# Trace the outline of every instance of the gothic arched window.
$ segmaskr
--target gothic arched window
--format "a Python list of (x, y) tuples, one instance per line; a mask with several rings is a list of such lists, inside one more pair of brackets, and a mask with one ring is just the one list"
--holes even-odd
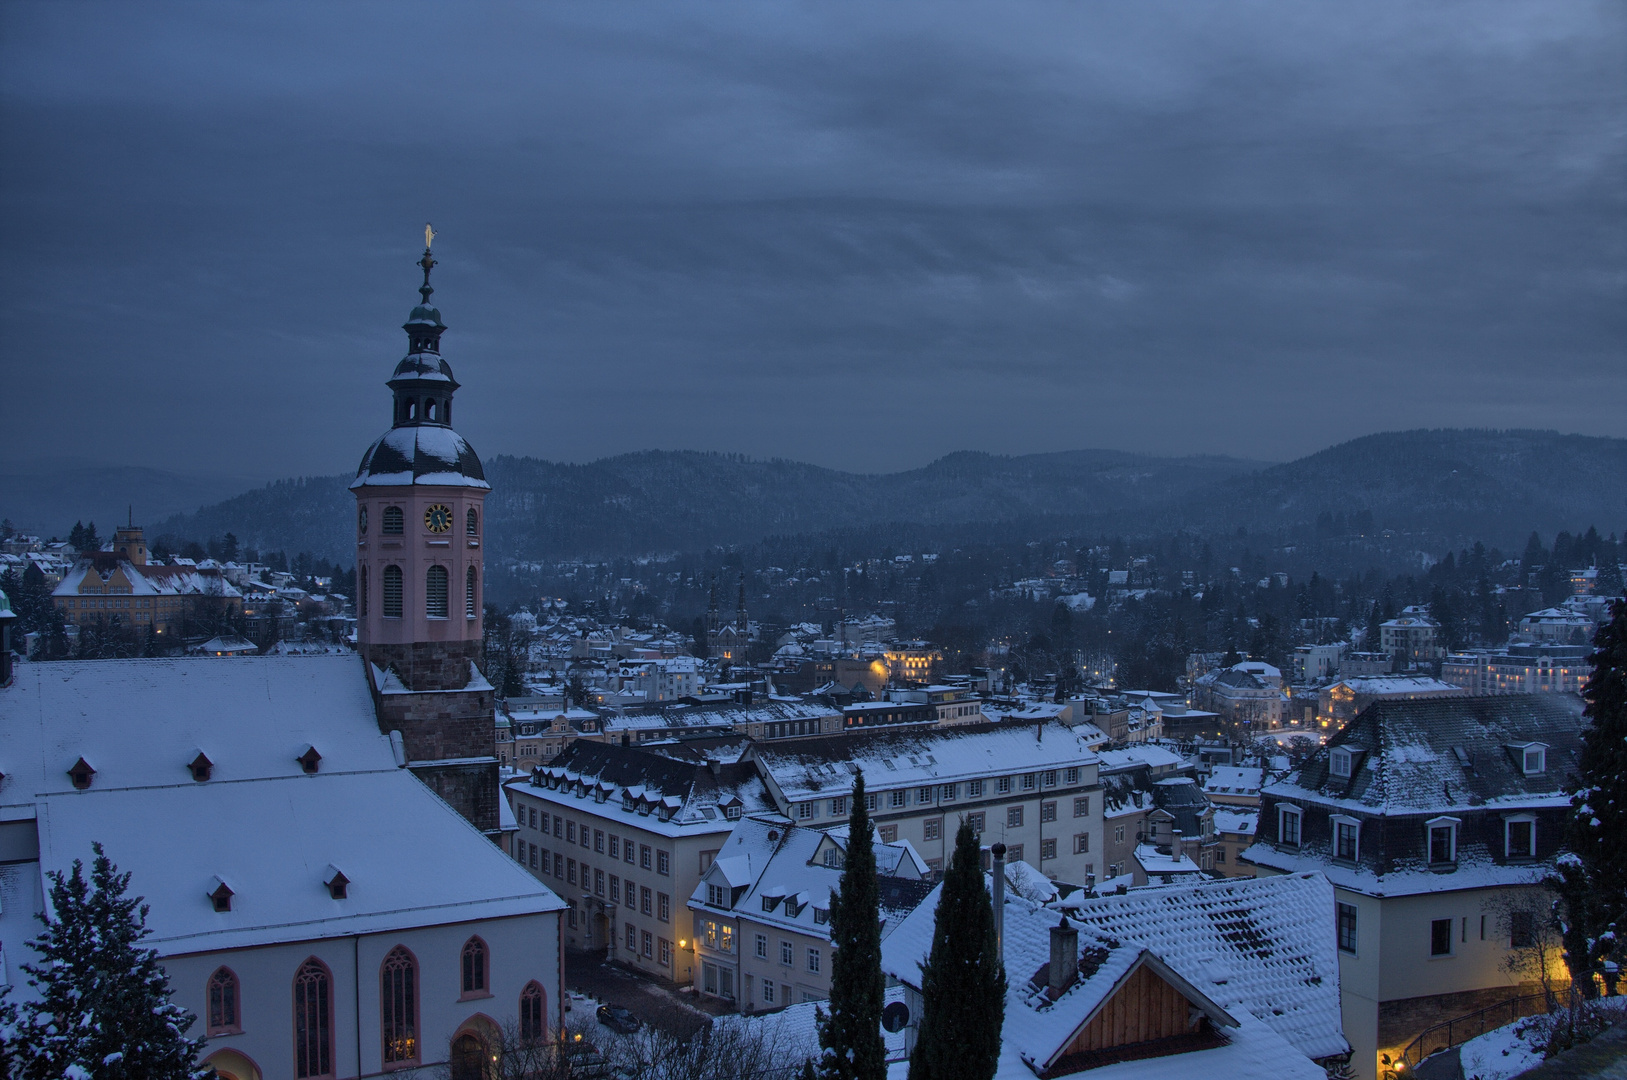
[(358, 613), (362, 618), (368, 614), (369, 604), (368, 588), (369, 582), (368, 568), (364, 565), (359, 568), (357, 583), (358, 587), (357, 593)]
[(520, 1036), (523, 1041), (539, 1041), (545, 1039), (547, 1035), (545, 1016), (546, 994), (538, 982), (532, 981), (527, 984), (520, 995)]
[(404, 512), (400, 506), (387, 506), (383, 512), (383, 518), (381, 531), (383, 535), (404, 535)]
[(467, 510), (466, 519), (466, 529), (467, 535), (473, 537), (478, 535), (478, 512), (475, 508), (471, 507)]
[(331, 975), (325, 965), (313, 957), (301, 965), (294, 982), (295, 1077), (300, 1079), (333, 1077)]
[(429, 567), (426, 572), (426, 614), (429, 618), (446, 619), (449, 614), (449, 576), (446, 567), (435, 565)]
[(211, 1035), (233, 1034), (240, 1031), (238, 1005), (239, 982), (236, 975), (229, 968), (221, 967), (210, 978), (208, 984), (208, 1013), (206, 1034)]
[(470, 566), (466, 572), (465, 609), (466, 618), (475, 619), (478, 613), (477, 592), (477, 575), (474, 567)]
[(486, 996), (487, 976), (487, 947), (479, 937), (472, 937), (464, 944), (461, 955), (461, 992), (463, 996)]
[(401, 618), (403, 611), (403, 574), (400, 567), (392, 565), (385, 567), (383, 575), (383, 592), (382, 615), (387, 618)]
[(386, 957), (381, 967), (381, 993), (380, 1000), (383, 1059), (384, 1064), (415, 1062), (419, 1059), (417, 980), (417, 964), (411, 953), (402, 946), (396, 946)]

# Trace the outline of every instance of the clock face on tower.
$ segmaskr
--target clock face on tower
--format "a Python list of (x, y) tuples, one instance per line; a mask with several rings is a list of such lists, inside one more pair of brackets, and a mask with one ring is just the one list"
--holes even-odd
[(451, 527), (452, 517), (450, 508), (443, 504), (435, 504), (428, 507), (425, 512), (425, 525), (431, 532), (440, 533), (447, 531)]

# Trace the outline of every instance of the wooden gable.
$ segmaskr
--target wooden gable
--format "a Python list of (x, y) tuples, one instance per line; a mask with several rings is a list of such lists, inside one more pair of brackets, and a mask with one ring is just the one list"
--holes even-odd
[(1203, 997), (1162, 964), (1145, 955), (1090, 1016), (1042, 1075), (1047, 1080), (1122, 1061), (1197, 1051), (1223, 1045), (1227, 1041), (1216, 1032), (1215, 1023), (1236, 1024), (1224, 1011)]

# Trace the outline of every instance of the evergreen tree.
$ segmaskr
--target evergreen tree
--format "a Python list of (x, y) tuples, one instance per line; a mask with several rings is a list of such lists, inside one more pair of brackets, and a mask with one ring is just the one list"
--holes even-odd
[(998, 1065), (1007, 979), (996, 959), (994, 913), (982, 871), (978, 840), (969, 823), (961, 821), (950, 866), (945, 875), (936, 912), (932, 948), (922, 971), (923, 1010), (914, 1052), (910, 1061), (908, 1080), (991, 1080)]
[[(1579, 780), (1566, 837), (1567, 852), (1560, 857), (1554, 886), (1565, 904), (1563, 928), (1566, 959), (1574, 979), (1585, 991), (1593, 985), (1591, 973), (1601, 969), (1604, 960), (1621, 952), (1620, 930), (1627, 929), (1627, 845), (1620, 839), (1627, 834), (1627, 600), (1612, 605), (1612, 617), (1594, 637), (1593, 671), (1583, 691), (1591, 723), (1583, 733), (1582, 750), (1578, 760)], [(1607, 975), (1612, 988), (1617, 978)]]
[(69, 875), (51, 871), (50, 906), (54, 919), (38, 915), (46, 930), (30, 944), (43, 962), (21, 966), (40, 999), (23, 1004), (13, 1053), (19, 1080), (49, 1080), (71, 1076), (93, 1080), (191, 1080), (214, 1074), (212, 1069), (195, 1065), (202, 1041), (184, 1037), (196, 1018), (169, 1002), (168, 981), (152, 949), (141, 947), (148, 909), (138, 897), (125, 897), (130, 874), (119, 874), (98, 843), (89, 884), (77, 859)]
[(879, 897), (872, 825), (865, 804), (863, 773), (859, 773), (853, 787), (846, 860), (837, 891), (831, 895), (830, 938), (833, 951), (828, 1015), (821, 1009), (816, 1011), (820, 1044), (824, 1051), (820, 1066), (821, 1080), (882, 1080), (886, 1075), (885, 1046), (880, 1029), (885, 983), (881, 968)]

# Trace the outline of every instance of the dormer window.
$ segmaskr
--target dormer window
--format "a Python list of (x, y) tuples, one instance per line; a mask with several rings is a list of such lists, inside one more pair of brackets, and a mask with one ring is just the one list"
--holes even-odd
[(1535, 814), (1522, 814), (1505, 819), (1505, 857), (1510, 860), (1525, 860), (1535, 858)]
[(1330, 751), (1329, 770), (1331, 775), (1342, 778), (1348, 778), (1352, 775), (1353, 755), (1349, 749), (1343, 746), (1334, 748)]
[(307, 745), (299, 756), (295, 759), (301, 766), (304, 773), (313, 775), (317, 773), (322, 756), (313, 746)]
[(235, 892), (217, 875), (213, 880), (211, 889), (207, 894), (212, 903), (214, 912), (228, 912), (232, 910), (232, 899)]
[(207, 781), (211, 778), (213, 763), (201, 749), (188, 766), (195, 781), (202, 782)]
[(1278, 840), (1282, 845), (1297, 847), (1301, 845), (1301, 824), (1302, 814), (1298, 807), (1286, 805), (1278, 805)]
[(772, 912), (776, 910), (782, 898), (777, 895), (766, 895), (762, 897), (762, 908), (764, 912)]
[(332, 899), (341, 900), (347, 899), (349, 879), (337, 868), (330, 864), (323, 880)]
[(813, 916), (815, 924), (824, 924), (828, 923), (829, 917), (829, 913), (828, 909), (815, 906), (813, 912)]
[(1541, 775), (1545, 772), (1546, 762), (1546, 745), (1539, 743), (1528, 743), (1517, 747), (1520, 757), (1523, 774), (1527, 776)]
[(1335, 815), (1330, 818), (1333, 830), (1333, 853), (1335, 859), (1347, 862), (1356, 862), (1359, 858), (1360, 823), (1358, 819), (1340, 815)]
[(1426, 822), (1428, 849), (1428, 859), (1431, 866), (1443, 866), (1456, 864), (1456, 844), (1458, 827), (1461, 823), (1460, 819), (1452, 817), (1437, 817)]
[(722, 886), (709, 883), (706, 886), (706, 903), (710, 906), (725, 908), (729, 907), (726, 889)]
[(84, 790), (89, 788), (96, 770), (81, 756), (72, 767), (67, 771), (75, 790)]

